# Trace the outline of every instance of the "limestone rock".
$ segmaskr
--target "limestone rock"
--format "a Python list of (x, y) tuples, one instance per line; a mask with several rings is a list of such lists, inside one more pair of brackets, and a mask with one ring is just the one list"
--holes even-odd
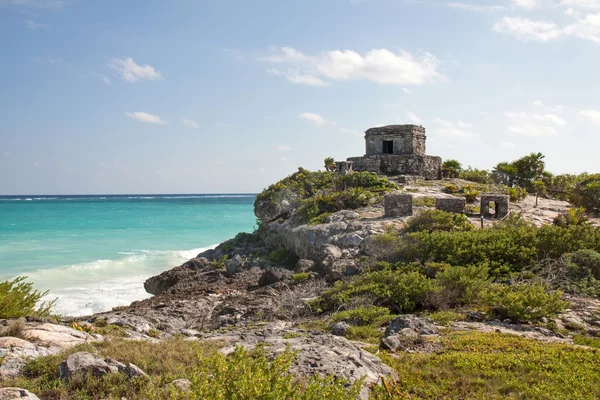
[(62, 349), (57, 346), (47, 346), (47, 347), (32, 343), (22, 339), (11, 337), (0, 337), (0, 357), (8, 357), (12, 356), (17, 357), (36, 358), (40, 356), (44, 356), (59, 353)]
[(333, 335), (340, 336), (345, 336), (349, 329), (350, 329), (350, 325), (345, 322), (341, 321), (334, 324), (331, 329)]
[(85, 352), (78, 352), (67, 357), (67, 359), (60, 364), (59, 369), (60, 379), (67, 380), (79, 372), (91, 372), (94, 376), (99, 377), (107, 374), (120, 372), (126, 374), (129, 378), (133, 378), (141, 376), (148, 376), (140, 368), (135, 365), (130, 363), (126, 365), (113, 359), (109, 358), (104, 359), (96, 355)]
[(23, 336), (29, 340), (33, 340), (46, 346), (56, 346), (65, 349), (72, 347), (76, 345), (95, 340), (92, 336), (84, 332), (60, 325), (48, 323), (45, 323), (25, 330)]
[(5, 378), (12, 378), (18, 376), (24, 368), (25, 364), (24, 360), (22, 358), (11, 356), (5, 358), (0, 365), (0, 377)]
[(6, 387), (8, 388), (0, 388), (0, 400), (41, 400), (36, 395), (24, 389)]
[(177, 379), (171, 382), (171, 384), (177, 389), (182, 392), (186, 393), (190, 391), (191, 389), (192, 382), (187, 379)]
[(305, 272), (310, 270), (315, 267), (315, 262), (311, 260), (305, 259), (299, 259), (296, 265), (295, 271), (298, 272)]
[(226, 261), (226, 271), (227, 275), (231, 277), (232, 276), (241, 271), (242, 268), (244, 264), (244, 260), (239, 256), (241, 255), (236, 255), (231, 259)]
[(425, 318), (418, 317), (408, 314), (406, 315), (402, 315), (392, 320), (386, 329), (384, 336), (387, 337), (401, 332), (403, 329), (408, 328), (421, 335), (432, 335), (437, 333), (437, 329), (431, 321)]
[(279, 268), (267, 268), (260, 277), (258, 282), (259, 286), (264, 286), (271, 285), (278, 282), (291, 278), (292, 273), (291, 271)]
[(157, 276), (154, 276), (145, 281), (144, 286), (145, 290), (150, 294), (157, 295), (166, 291), (178, 283), (183, 280), (196, 278), (197, 279), (203, 279), (205, 274), (214, 273), (214, 268), (211, 267), (207, 258), (199, 257), (190, 260), (180, 266), (164, 272)]

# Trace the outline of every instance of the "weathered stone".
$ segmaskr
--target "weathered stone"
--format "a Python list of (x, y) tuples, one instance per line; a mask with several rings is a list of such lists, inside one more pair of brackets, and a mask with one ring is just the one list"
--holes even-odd
[(350, 329), (350, 325), (345, 322), (341, 321), (336, 323), (330, 328), (333, 334), (333, 335), (340, 336), (345, 336), (349, 329)]
[(25, 365), (23, 358), (10, 356), (10, 357), (5, 357), (0, 366), (0, 377), (6, 378), (10, 378), (19, 376)]
[(202, 257), (198, 257), (190, 260), (182, 265), (152, 277), (145, 281), (144, 286), (145, 290), (150, 294), (157, 295), (166, 291), (176, 285), (181, 281), (194, 279), (213, 280), (215, 274), (214, 267), (211, 267), (208, 259)]
[(297, 263), (295, 269), (296, 272), (305, 272), (310, 270), (315, 267), (315, 262), (311, 260), (304, 259), (300, 259)]
[[(99, 377), (111, 373), (118, 372), (119, 368), (120, 367), (110, 360), (109, 362), (97, 356), (87, 352), (77, 352), (67, 357), (59, 366), (59, 374), (61, 379), (67, 380), (80, 371), (85, 372), (91, 372), (94, 376)], [(126, 367), (122, 364), (121, 364), (122, 368)]]
[[(488, 218), (503, 218), (507, 216), (510, 210), (510, 199), (508, 195), (494, 194), (491, 193), (481, 194), (481, 203), (480, 207), (482, 216)], [(490, 205), (493, 204), (494, 211), (493, 215), (490, 211)]]
[(449, 197), (447, 198), (436, 198), (436, 209), (443, 211), (461, 214), (464, 214), (466, 206), (466, 199), (462, 197)]
[(413, 315), (408, 314), (406, 315), (402, 315), (392, 320), (386, 329), (384, 336), (390, 336), (401, 332), (403, 329), (408, 328), (422, 335), (432, 335), (437, 333), (437, 329), (433, 323), (429, 319), (417, 317)]
[(267, 268), (260, 277), (258, 282), (259, 286), (265, 286), (273, 284), (290, 278), (293, 273), (288, 270), (280, 268)]
[(126, 367), (122, 370), (120, 370), (120, 371), (125, 373), (128, 377), (132, 378), (139, 377), (147, 377), (148, 375), (140, 368), (136, 365), (131, 363), (128, 363)]
[(48, 323), (45, 323), (23, 331), (23, 336), (28, 339), (43, 343), (47, 346), (55, 346), (66, 349), (82, 343), (95, 340), (92, 336), (84, 332), (60, 325)]
[(394, 192), (384, 196), (384, 201), (385, 217), (389, 218), (394, 217), (403, 217), (412, 215), (412, 209), (413, 197), (412, 195), (400, 192)]
[(24, 389), (7, 387), (8, 388), (0, 388), (0, 400), (41, 400), (36, 395)]
[(187, 379), (177, 379), (173, 381), (172, 381), (170, 385), (171, 385), (180, 391), (186, 393), (190, 391), (191, 389), (192, 382)]
[(232, 276), (237, 273), (241, 271), (244, 264), (244, 260), (242, 259), (240, 255), (235, 255), (233, 258), (226, 261), (226, 271), (227, 275), (231, 277)]
[(372, 128), (366, 131), (365, 139), (366, 143), (366, 155), (362, 157), (351, 157), (346, 160), (353, 163), (354, 171), (368, 171), (388, 176), (407, 175), (421, 176), (427, 179), (440, 179), (442, 162), (441, 157), (426, 156), (425, 151), (425, 128), (414, 125), (392, 125), (376, 128)]

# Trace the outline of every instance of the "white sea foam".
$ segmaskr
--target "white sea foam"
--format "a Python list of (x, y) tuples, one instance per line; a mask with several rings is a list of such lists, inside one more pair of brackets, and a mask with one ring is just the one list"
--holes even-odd
[(58, 299), (53, 310), (60, 314), (70, 316), (80, 316), (109, 310), (117, 306), (127, 305), (134, 301), (149, 298), (142, 285), (146, 279), (163, 271), (179, 265), (206, 250), (211, 249), (218, 245), (207, 247), (188, 250), (170, 251), (144, 250), (133, 251), (122, 258), (113, 260), (99, 260), (49, 269), (41, 269), (28, 274), (29, 279), (41, 289), (49, 289), (49, 293), (44, 300)]

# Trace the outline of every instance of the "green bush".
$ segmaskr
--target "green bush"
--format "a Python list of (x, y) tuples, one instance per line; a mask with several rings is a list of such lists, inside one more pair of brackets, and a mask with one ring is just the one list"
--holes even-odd
[(306, 272), (301, 272), (295, 274), (291, 277), (294, 282), (299, 283), (303, 282), (309, 279), (310, 277), (310, 273)]
[(19, 277), (11, 281), (0, 282), (0, 318), (15, 318), (31, 316), (42, 318), (47, 317), (51, 315), (51, 309), (55, 301), (47, 302), (40, 302), (49, 292), (39, 292), (33, 288), (33, 284), (29, 282), (25, 282), (26, 277)]
[(385, 307), (370, 306), (364, 307), (334, 313), (331, 318), (332, 322), (344, 321), (352, 325), (364, 326), (381, 324), (383, 322), (391, 320), (393, 317), (389, 309)]
[(444, 192), (450, 194), (454, 194), (458, 192), (458, 189), (456, 185), (450, 184), (446, 184), (444, 188)]
[(573, 200), (576, 205), (583, 207), (588, 210), (600, 210), (600, 174), (595, 174), (589, 175), (585, 174), (581, 181), (576, 186), (573, 193)]
[(463, 186), (462, 193), (465, 198), (467, 203), (474, 203), (479, 195), (480, 195), (480, 191), (476, 189), (473, 185), (468, 185), (464, 187)]
[(600, 349), (600, 338), (595, 338), (587, 336), (579, 335), (575, 335), (573, 338), (573, 342), (578, 345), (586, 346)]
[(385, 270), (363, 274), (347, 282), (337, 282), (334, 287), (323, 294), (322, 299), (326, 308), (330, 310), (348, 303), (354, 298), (367, 294), (375, 297), (375, 304), (389, 307), (394, 312), (410, 312), (424, 307), (431, 292), (435, 290), (435, 285), (433, 281), (427, 278), (419, 272), (401, 272), (390, 270)]
[(469, 167), (468, 169), (461, 171), (459, 177), (462, 179), (482, 184), (489, 184), (491, 181), (491, 177), (489, 171), (484, 170), (480, 170)]
[(588, 222), (588, 219), (583, 208), (578, 208), (570, 209), (558, 215), (553, 221), (554, 225), (565, 227), (584, 224)]
[(293, 253), (282, 247), (280, 247), (270, 252), (266, 259), (280, 266), (291, 268), (295, 266), (298, 261), (298, 257)]
[(425, 231), (429, 232), (436, 231), (464, 231), (473, 230), (474, 226), (466, 216), (462, 214), (451, 213), (435, 209), (431, 210), (427, 209), (421, 211), (415, 216), (410, 219), (405, 230), (407, 232), (420, 232)]
[(450, 267), (440, 272), (436, 276), (436, 280), (440, 290), (436, 294), (435, 298), (437, 302), (437, 308), (446, 308), (466, 305), (471, 304), (478, 300), (482, 291), (488, 286), (489, 274), (489, 270), (487, 266), (471, 266), (467, 267), (455, 266)]
[(482, 294), (483, 301), (489, 309), (490, 315), (502, 319), (508, 318), (514, 321), (530, 321), (535, 322), (540, 320), (545, 317), (551, 317), (562, 311), (567, 307), (568, 303), (562, 300), (562, 292), (558, 291), (554, 292), (548, 292), (545, 286), (536, 284), (517, 284), (508, 286), (500, 284), (491, 284)]
[(454, 311), (448, 310), (444, 310), (442, 311), (438, 311), (425, 315), (439, 325), (448, 326), (453, 322), (465, 320), (465, 315)]
[(519, 187), (512, 187), (507, 189), (507, 193), (510, 197), (510, 201), (515, 202), (517, 202), (527, 197), (528, 194), (526, 189)]
[(331, 213), (346, 209), (355, 209), (369, 205), (378, 196), (365, 188), (351, 188), (340, 192), (326, 193), (321, 193), (314, 196), (303, 201), (302, 205), (298, 211), (300, 216), (306, 221), (310, 221), (324, 213)]
[(581, 268), (585, 268), (598, 280), (600, 280), (600, 253), (592, 250), (580, 250), (572, 254), (572, 262)]
[(363, 172), (356, 172), (349, 174), (338, 176), (338, 186), (344, 187), (345, 189), (350, 188), (363, 188), (383, 191), (397, 189), (397, 185), (393, 182), (388, 181), (386, 177), (380, 177), (374, 173), (365, 171)]
[(225, 270), (226, 268), (226, 263), (228, 259), (228, 255), (224, 255), (218, 259), (213, 259), (215, 260), (210, 261), (210, 265), (217, 269), (221, 270)]
[(436, 201), (434, 197), (414, 197), (413, 200), (413, 206), (416, 207), (435, 207)]

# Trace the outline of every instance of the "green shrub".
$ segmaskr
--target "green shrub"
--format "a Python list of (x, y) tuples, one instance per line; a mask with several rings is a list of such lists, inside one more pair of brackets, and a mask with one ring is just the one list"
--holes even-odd
[(333, 288), (323, 294), (322, 299), (326, 309), (332, 309), (347, 303), (356, 297), (368, 294), (374, 296), (376, 304), (388, 306), (395, 312), (411, 312), (425, 306), (428, 297), (435, 288), (434, 282), (418, 272), (404, 272), (385, 270), (363, 274), (347, 282), (337, 282)]
[(572, 262), (581, 268), (585, 268), (589, 270), (591, 274), (596, 278), (594, 279), (600, 280), (600, 253), (592, 250), (579, 250), (572, 254)]
[(331, 320), (334, 322), (344, 321), (352, 325), (364, 326), (369, 325), (378, 325), (393, 318), (388, 308), (385, 307), (369, 306), (367, 307), (362, 307), (354, 309), (338, 312), (332, 315)]
[(567, 227), (577, 225), (581, 225), (587, 223), (588, 219), (583, 208), (578, 208), (570, 209), (558, 215), (553, 221), (554, 225), (562, 227)]
[(452, 322), (461, 321), (465, 320), (465, 315), (454, 311), (448, 310), (442, 310), (444, 311), (439, 311), (428, 314), (427, 313), (427, 317), (434, 321), (437, 325), (449, 326)]
[(11, 281), (0, 282), (0, 318), (15, 318), (31, 316), (42, 318), (50, 316), (52, 307), (56, 301), (46, 302), (40, 302), (49, 292), (39, 292), (33, 288), (33, 284), (29, 282), (25, 282), (26, 277), (19, 277)]
[(360, 341), (373, 344), (379, 345), (380, 340), (383, 336), (383, 332), (377, 328), (373, 326), (369, 325), (370, 326), (351, 326), (346, 333), (345, 337), (350, 340)]
[(484, 302), (488, 307), (492, 316), (502, 319), (508, 318), (514, 321), (538, 321), (545, 317), (551, 317), (562, 311), (567, 307), (568, 303), (561, 300), (562, 296), (562, 292), (548, 292), (545, 286), (534, 284), (517, 284), (509, 286), (500, 284), (491, 284), (482, 294)]
[(576, 186), (573, 193), (573, 200), (576, 205), (583, 207), (588, 210), (600, 210), (600, 174), (594, 174), (590, 175), (584, 174), (581, 181)]
[(270, 252), (266, 259), (278, 265), (290, 268), (295, 266), (298, 261), (298, 257), (293, 253), (286, 249), (281, 247)]
[(575, 335), (573, 338), (574, 343), (578, 345), (586, 346), (600, 349), (600, 338), (595, 338), (587, 336), (579, 335)]
[(228, 260), (228, 256), (226, 255), (224, 255), (218, 259), (213, 259), (215, 260), (210, 261), (210, 265), (217, 269), (221, 270), (225, 270), (226, 268), (226, 261)]
[(446, 308), (467, 305), (472, 303), (479, 299), (481, 292), (488, 286), (489, 274), (488, 266), (482, 265), (480, 266), (471, 266), (467, 267), (455, 266), (450, 267), (440, 272), (436, 276), (436, 280), (440, 289), (435, 296), (437, 308)]
[(310, 225), (318, 225), (323, 224), (325, 223), (327, 218), (333, 214), (329, 212), (326, 212), (310, 219), (309, 224)]
[(469, 167), (469, 168), (460, 172), (460, 178), (466, 180), (478, 183), (485, 184), (489, 184), (491, 181), (490, 173), (485, 170), (480, 170)]
[(378, 196), (367, 189), (359, 187), (357, 188), (351, 188), (340, 192), (326, 193), (321, 193), (314, 196), (303, 201), (301, 206), (298, 211), (299, 215), (307, 222), (324, 213), (331, 213), (342, 210), (349, 209), (355, 209), (367, 206)]
[(517, 202), (527, 197), (528, 194), (526, 189), (519, 187), (510, 187), (512, 188), (508, 188), (507, 193), (510, 197), (510, 201), (515, 202)]
[(458, 189), (456, 185), (450, 184), (446, 184), (444, 188), (444, 192), (450, 194), (454, 194), (458, 192)]
[(294, 282), (299, 283), (303, 282), (309, 279), (310, 277), (310, 273), (306, 272), (301, 272), (295, 274), (291, 277)]
[(415, 216), (409, 219), (405, 232), (417, 232), (426, 231), (430, 232), (435, 231), (464, 231), (473, 230), (474, 226), (466, 216), (462, 214), (451, 213), (435, 209), (431, 210), (427, 209), (421, 211)]
[(416, 207), (435, 207), (436, 201), (434, 197), (414, 197), (413, 200), (413, 206)]
[(463, 186), (462, 193), (465, 198), (467, 203), (474, 203), (479, 195), (480, 195), (480, 191), (476, 189), (473, 185), (468, 185), (464, 187)]
[(386, 177), (380, 177), (374, 173), (365, 171), (363, 172), (356, 172), (349, 174), (338, 176), (338, 186), (344, 187), (345, 189), (350, 188), (364, 188), (374, 190), (379, 190), (383, 191), (397, 189), (397, 185), (393, 182), (388, 181)]

